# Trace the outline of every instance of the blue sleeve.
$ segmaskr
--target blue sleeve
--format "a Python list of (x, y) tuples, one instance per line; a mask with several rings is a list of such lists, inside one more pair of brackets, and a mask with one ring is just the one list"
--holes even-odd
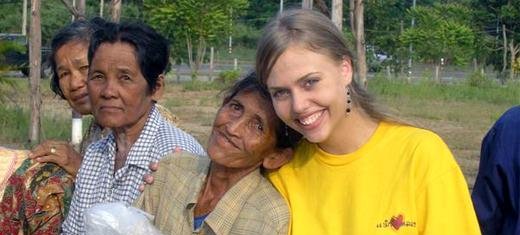
[(518, 206), (519, 198), (518, 189), (520, 161), (520, 107), (515, 107), (504, 114), (495, 124), (486, 135), (482, 143), (479, 170), (472, 194), (472, 198), (481, 229), (483, 235), (492, 234), (513, 234), (518, 228)]

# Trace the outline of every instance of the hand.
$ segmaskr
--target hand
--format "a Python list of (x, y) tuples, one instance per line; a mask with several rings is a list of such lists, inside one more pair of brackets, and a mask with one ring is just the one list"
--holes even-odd
[(62, 141), (57, 141), (47, 140), (42, 143), (34, 148), (28, 155), (31, 159), (41, 163), (44, 162), (51, 162), (57, 164), (74, 177), (75, 177), (80, 167), (82, 160), (82, 156), (77, 152), (73, 148), (68, 142)]
[(144, 191), (146, 185), (152, 185), (154, 181), (154, 178), (152, 174), (153, 172), (157, 171), (158, 167), (158, 163), (156, 162), (154, 163), (150, 163), (149, 168), (152, 172), (151, 174), (145, 174), (143, 177), (143, 185), (142, 183), (139, 187), (139, 191), (142, 192)]

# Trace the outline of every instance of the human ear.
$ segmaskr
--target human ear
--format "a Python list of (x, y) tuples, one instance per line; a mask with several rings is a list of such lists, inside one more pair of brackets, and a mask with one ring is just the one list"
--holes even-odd
[(345, 85), (346, 86), (350, 84), (352, 80), (353, 74), (352, 59), (348, 57), (344, 56), (341, 62), (341, 77), (344, 79)]
[(283, 149), (278, 149), (273, 152), (264, 158), (262, 164), (265, 169), (271, 170), (275, 170), (279, 168), (291, 160), (293, 155), (293, 150), (290, 148), (285, 148)]
[(162, 74), (160, 74), (157, 79), (156, 84), (152, 92), (152, 100), (156, 102), (161, 98), (162, 98), (164, 91), (164, 85), (165, 87), (164, 80), (164, 75)]

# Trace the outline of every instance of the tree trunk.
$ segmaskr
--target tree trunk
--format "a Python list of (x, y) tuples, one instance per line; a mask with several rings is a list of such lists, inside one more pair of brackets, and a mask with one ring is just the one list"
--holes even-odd
[(440, 64), (436, 63), (435, 62), (434, 69), (434, 80), (438, 83), (440, 83)]
[(198, 72), (203, 62), (205, 56), (206, 48), (206, 43), (203, 37), (201, 35), (198, 40), (197, 51), (194, 71), (195, 69), (195, 74), (198, 75)]
[(61, 1), (69, 11), (72, 15), (73, 19), (77, 19), (86, 17), (85, 16), (83, 12), (83, 15), (79, 12), (78, 8), (74, 6), (74, 0), (72, 0), (73, 2), (73, 4), (69, 3), (69, 1), (67, 0), (61, 0)]
[(191, 39), (187, 33), (185, 33), (187, 50), (188, 50), (188, 61), (191, 72), (191, 76), (192, 80), (195, 80), (196, 78), (196, 70), (194, 69), (195, 65), (193, 57), (193, 50), (192, 43)]
[(512, 38), (509, 43), (510, 59), (510, 71), (509, 75), (510, 80), (514, 79), (515, 75), (514, 65), (516, 60), (516, 57), (519, 51), (519, 47), (520, 45), (515, 45), (514, 41)]
[(364, 23), (364, 5), (363, 0), (355, 0), (355, 8), (354, 12), (355, 18), (355, 26), (356, 32), (355, 30), (357, 61), (357, 67), (358, 77), (361, 84), (366, 88), (367, 86), (367, 74), (366, 55), (365, 46)]
[(30, 36), (29, 55), (30, 67), (30, 77), (29, 82), (31, 115), (30, 113), (29, 145), (32, 146), (39, 143), (40, 130), (41, 124), (40, 117), (40, 113), (42, 100), (40, 91), (41, 67), (41, 32), (40, 9), (40, 0), (31, 0), (31, 21), (29, 34)]
[(111, 17), (112, 21), (117, 23), (118, 22), (120, 21), (121, 12), (121, 8), (122, 0), (111, 0), (111, 5), (110, 9)]
[(86, 1), (84, 0), (78, 0), (77, 3), (77, 8), (79, 15), (74, 19), (85, 19), (86, 17)]
[(341, 32), (342, 31), (342, 27), (343, 11), (343, 1), (341, 0), (332, 0), (332, 11), (331, 18), (334, 23), (338, 28)]
[(103, 17), (104, 5), (104, 0), (100, 0), (99, 15), (99, 17)]
[(302, 8), (307, 9), (311, 9), (313, 8), (312, 4), (313, 6), (313, 1), (311, 0), (302, 0)]
[(27, 35), (27, 0), (23, 0), (23, 4), (22, 17), (23, 17), (22, 22), (22, 35)]
[(355, 23), (354, 10), (356, 6), (355, 5), (355, 0), (349, 0), (349, 14), (350, 24), (351, 30), (354, 35), (354, 39), (356, 37), (355, 32), (356, 34), (355, 25), (356, 25)]
[(502, 76), (504, 80), (505, 76), (505, 75), (507, 67), (507, 45), (506, 28), (504, 24), (502, 25), (503, 39), (503, 59)]
[(315, 6), (317, 10), (318, 10), (322, 13), (328, 17), (330, 17), (330, 13), (328, 8), (324, 0), (314, 0), (314, 5), (312, 6)]

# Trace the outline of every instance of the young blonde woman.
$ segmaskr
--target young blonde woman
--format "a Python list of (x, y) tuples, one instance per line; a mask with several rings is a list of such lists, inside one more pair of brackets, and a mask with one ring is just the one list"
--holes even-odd
[(478, 225), (464, 177), (449, 149), (439, 136), (430, 131), (400, 123), (377, 109), (371, 97), (354, 80), (353, 58), (340, 32), (328, 18), (312, 10), (291, 10), (281, 14), (266, 26), (258, 45), (256, 67), (260, 79), (268, 88), (277, 114), (287, 126), (301, 133), (305, 139), (299, 143), (292, 160), (277, 171), (269, 174), (269, 178), (291, 207), (291, 234), (480, 234)]

